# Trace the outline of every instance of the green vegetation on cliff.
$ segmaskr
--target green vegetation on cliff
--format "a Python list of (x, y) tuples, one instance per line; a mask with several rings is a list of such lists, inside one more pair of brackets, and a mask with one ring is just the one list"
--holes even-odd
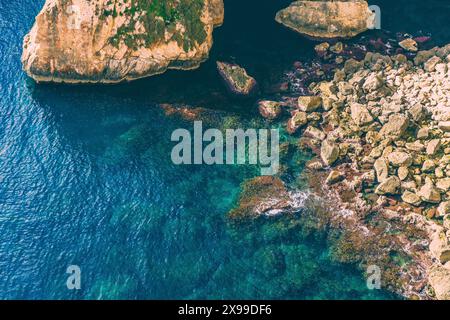
[[(107, 4), (107, 8), (101, 12), (101, 18), (124, 16), (127, 18), (127, 23), (118, 28), (117, 32), (110, 40), (113, 46), (118, 47), (122, 40), (129, 48), (136, 49), (140, 47), (148, 47), (164, 39), (167, 30), (172, 36), (172, 39), (176, 40), (179, 45), (183, 45), (184, 50), (188, 51), (196, 45), (205, 41), (207, 35), (205, 29), (204, 23), (201, 21), (205, 0), (110, 0)], [(143, 26), (145, 31), (135, 29), (137, 25)], [(177, 24), (182, 25), (184, 30), (177, 29)]]

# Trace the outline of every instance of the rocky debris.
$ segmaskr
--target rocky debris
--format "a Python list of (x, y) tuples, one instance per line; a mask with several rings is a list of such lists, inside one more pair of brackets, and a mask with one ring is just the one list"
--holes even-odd
[(302, 96), (298, 98), (298, 107), (301, 111), (308, 112), (312, 112), (317, 110), (321, 105), (322, 101), (321, 97), (317, 96)]
[[(447, 209), (450, 198), (450, 74), (450, 45), (426, 51), (419, 51), (413, 62), (401, 55), (392, 57), (369, 53), (360, 61), (349, 58), (335, 74), (333, 80), (311, 84), (310, 90), (313, 94), (322, 96), (323, 109), (317, 109), (322, 121), (309, 124), (302, 135), (315, 141), (321, 148), (311, 148), (330, 170), (322, 180), (331, 189), (341, 194), (343, 206), (350, 205), (358, 216), (370, 211), (385, 216), (415, 214), (413, 225), (427, 232), (422, 241), (431, 241), (430, 229), (442, 228), (439, 238), (442, 245), (431, 244), (425, 254), (433, 263), (427, 263), (423, 271), (427, 277), (433, 266), (450, 270), (450, 216)], [(352, 174), (345, 173), (345, 165), (352, 168)], [(322, 50), (331, 51), (323, 45)], [(319, 170), (329, 170), (321, 166)], [(429, 283), (433, 285), (430, 275)]]
[(418, 45), (416, 41), (410, 38), (408, 38), (400, 42), (399, 43), (400, 47), (401, 47), (406, 50), (412, 52), (417, 52), (418, 50)]
[[(145, 77), (162, 73), (169, 69), (179, 69), (188, 70), (196, 68), (207, 59), (213, 42), (212, 35), (214, 27), (220, 25), (223, 19), (223, 0), (197, 0), (193, 6), (190, 0), (168, 0), (164, 3), (174, 8), (168, 15), (165, 10), (143, 10), (146, 1), (142, 0), (123, 2), (104, 0), (91, 1), (85, 0), (68, 1), (64, 0), (47, 0), (37, 17), (34, 26), (24, 39), (22, 59), (23, 67), (27, 74), (38, 82), (105, 83), (113, 83)], [(74, 12), (73, 5), (77, 6)]]
[(219, 73), (225, 82), (232, 93), (239, 95), (250, 95), (255, 91), (257, 84), (256, 80), (252, 77), (248, 75), (245, 69), (235, 64), (217, 61), (217, 66)]
[(278, 12), (275, 19), (278, 22), (293, 30), (305, 35), (316, 38), (345, 38), (352, 37), (367, 30), (373, 26), (374, 14), (368, 7), (368, 3), (364, 0), (332, 1), (323, 0), (321, 1), (295, 1), (288, 7)]
[[(276, 119), (280, 116), (281, 116), (283, 110), (280, 102), (264, 100), (263, 101), (259, 101), (258, 106), (259, 104), (259, 111), (262, 116), (267, 119), (272, 120)], [(305, 118), (305, 122), (306, 124), (306, 120)]]

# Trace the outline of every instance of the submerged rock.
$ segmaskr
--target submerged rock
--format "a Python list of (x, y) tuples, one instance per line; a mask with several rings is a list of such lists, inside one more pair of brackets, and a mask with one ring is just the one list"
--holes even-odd
[(413, 52), (417, 52), (418, 50), (418, 45), (416, 41), (410, 38), (408, 38), (404, 40), (400, 42), (399, 41), (399, 46), (408, 51)]
[(239, 198), (238, 206), (229, 212), (229, 218), (237, 220), (251, 218), (256, 218), (264, 215), (267, 216), (272, 216), (284, 212), (284, 213), (297, 211), (302, 205), (305, 195), (299, 194), (291, 194), (288, 190), (284, 183), (280, 178), (271, 176), (261, 176), (246, 181), (242, 185), (242, 191)]
[(30, 32), (24, 39), (22, 61), (24, 69), (29, 76), (40, 82), (68, 82), (72, 83), (89, 82), (114, 83), (126, 80), (131, 80), (162, 73), (169, 69), (180, 69), (187, 70), (195, 68), (208, 58), (209, 51), (212, 46), (212, 34), (214, 27), (221, 24), (223, 19), (223, 0), (158, 0), (152, 1), (149, 7), (149, 0), (139, 0), (124, 2), (101, 0), (90, 1), (86, 0), (47, 0)]
[(267, 119), (272, 120), (273, 120), (279, 117), (282, 113), (282, 108), (280, 102), (264, 100), (258, 103), (259, 107), (259, 111), (262, 116)]
[(227, 63), (217, 61), (217, 67), (220, 74), (226, 83), (231, 92), (238, 95), (249, 95), (254, 92), (257, 84), (256, 80), (252, 77), (248, 75), (245, 69), (235, 64)]
[(311, 37), (318, 38), (345, 38), (352, 37), (367, 30), (372, 27), (374, 19), (374, 13), (370, 10), (366, 1), (362, 0), (336, 1), (330, 1), (325, 0), (321, 1), (295, 1), (288, 7), (278, 12), (275, 19), (278, 22), (293, 30)]

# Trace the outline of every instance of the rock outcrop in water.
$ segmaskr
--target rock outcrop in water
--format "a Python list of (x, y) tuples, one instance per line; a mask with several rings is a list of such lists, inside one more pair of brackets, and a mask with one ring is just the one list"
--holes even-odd
[(159, 74), (169, 69), (194, 69), (207, 58), (213, 41), (212, 35), (214, 27), (222, 24), (224, 12), (223, 0), (91, 0), (47, 0), (30, 33), (25, 37), (22, 60), (24, 69), (28, 75), (37, 81), (72, 82), (89, 82), (112, 83)]
[(219, 73), (225, 82), (227, 86), (231, 92), (237, 95), (249, 95), (255, 92), (257, 84), (256, 80), (252, 77), (248, 75), (246, 70), (238, 65), (224, 62), (217, 61), (217, 68)]
[(373, 26), (374, 20), (374, 15), (368, 6), (367, 2), (363, 0), (324, 0), (320, 1), (312, 0), (295, 1), (288, 7), (278, 12), (276, 16), (276, 21), (302, 34), (315, 38), (343, 38), (352, 37), (367, 30)]

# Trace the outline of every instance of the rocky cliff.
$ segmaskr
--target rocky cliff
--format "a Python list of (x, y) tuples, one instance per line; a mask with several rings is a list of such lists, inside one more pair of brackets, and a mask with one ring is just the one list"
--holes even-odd
[(24, 69), (30, 77), (40, 82), (89, 82), (112, 83), (159, 74), (169, 69), (190, 69), (198, 67), (208, 56), (213, 40), (212, 35), (214, 27), (222, 24), (224, 12), (223, 0), (47, 0), (42, 10), (37, 17), (34, 26), (24, 40), (22, 60)]

